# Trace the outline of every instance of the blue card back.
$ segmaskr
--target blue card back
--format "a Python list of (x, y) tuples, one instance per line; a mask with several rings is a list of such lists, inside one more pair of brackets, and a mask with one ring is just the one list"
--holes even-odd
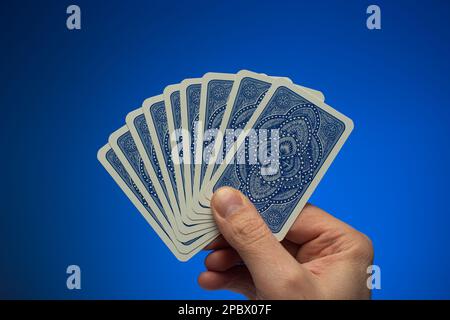
[(117, 139), (117, 144), (122, 152), (145, 187), (160, 211), (163, 215), (168, 224), (171, 225), (166, 213), (155, 190), (152, 182), (146, 169), (143, 161), (140, 155), (136, 145), (129, 130), (123, 134)]
[[(244, 129), (247, 123), (261, 102), (267, 92), (270, 88), (271, 84), (267, 82), (249, 77), (245, 77), (240, 81), (239, 86), (231, 111), (230, 115), (225, 126), (226, 129), (231, 129), (235, 130)], [(221, 144), (222, 156), (226, 155), (229, 150), (227, 148), (227, 144), (224, 137)], [(212, 170), (211, 175), (212, 177), (214, 175), (221, 163), (220, 161), (216, 161)]]
[[(327, 159), (346, 128), (344, 122), (310, 102), (301, 95), (284, 86), (280, 86), (274, 93), (253, 126), (257, 133), (259, 129), (277, 130), (279, 138), (278, 159), (278, 170), (270, 174), (263, 174), (265, 164), (258, 160), (255, 164), (229, 164), (214, 187), (214, 191), (223, 186), (230, 186), (240, 190), (252, 201), (274, 234), (281, 231), (311, 183)], [(243, 111), (230, 119), (230, 127), (236, 127), (249, 120)], [(270, 146), (258, 146), (271, 150)]]
[[(229, 96), (235, 81), (227, 80), (212, 80), (208, 83), (206, 97), (205, 120), (205, 131), (210, 130), (218, 130), (221, 125)], [(211, 150), (215, 142), (215, 136), (205, 137), (203, 144), (203, 151), (204, 149), (203, 159), (200, 171), (200, 183), (202, 184), (210, 159), (210, 153), (204, 151), (207, 150)]]
[(196, 136), (196, 124), (199, 120), (199, 110), (201, 91), (201, 84), (195, 84), (189, 85), (186, 89), (187, 105), (188, 127), (189, 132), (191, 140), (190, 141), (191, 165), (190, 163), (191, 173), (191, 182), (195, 181), (194, 180), (195, 172), (195, 167), (194, 163), (195, 159), (196, 143), (197, 143)]

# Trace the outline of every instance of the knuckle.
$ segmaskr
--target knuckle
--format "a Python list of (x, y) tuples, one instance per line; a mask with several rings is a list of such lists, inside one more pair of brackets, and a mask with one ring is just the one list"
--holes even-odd
[(299, 270), (290, 270), (290, 272), (287, 272), (282, 280), (282, 286), (288, 289), (296, 288), (300, 286), (304, 283), (304, 273)]
[(355, 257), (365, 259), (363, 260), (368, 260), (372, 261), (373, 260), (374, 252), (372, 240), (366, 235), (360, 232), (356, 232), (355, 237), (355, 244), (353, 249), (353, 253)]
[(256, 219), (244, 213), (236, 213), (231, 221), (231, 226), (233, 237), (237, 242), (242, 243), (248, 245), (256, 243), (267, 236), (268, 232), (267, 227), (262, 219)]

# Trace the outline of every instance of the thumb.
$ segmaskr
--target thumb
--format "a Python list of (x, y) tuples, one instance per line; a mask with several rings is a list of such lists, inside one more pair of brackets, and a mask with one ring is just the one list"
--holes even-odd
[(281, 277), (294, 268), (298, 268), (298, 264), (295, 260), (275, 238), (258, 212), (251, 202), (240, 192), (232, 188), (224, 187), (216, 191), (213, 196), (211, 202), (211, 208), (219, 230), (230, 245), (237, 251), (249, 270), (255, 282), (272, 283), (278, 272)]

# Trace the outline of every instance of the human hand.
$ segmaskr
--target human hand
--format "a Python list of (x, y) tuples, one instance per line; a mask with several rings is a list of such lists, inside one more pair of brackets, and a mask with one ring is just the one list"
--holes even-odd
[(204, 261), (208, 270), (199, 275), (198, 281), (201, 287), (211, 290), (226, 289), (243, 294), (251, 299), (370, 299), (370, 292), (366, 283), (368, 276), (366, 272), (373, 259), (373, 247), (368, 237), (341, 221), (333, 217), (317, 207), (307, 204), (282, 242), (277, 241), (251, 202), (237, 190), (226, 187), (217, 190), (211, 201), (211, 209), (222, 236), (205, 249), (214, 250)]

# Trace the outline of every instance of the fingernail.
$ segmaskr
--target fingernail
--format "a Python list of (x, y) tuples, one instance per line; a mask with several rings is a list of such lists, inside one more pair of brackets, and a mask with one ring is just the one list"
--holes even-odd
[(216, 191), (213, 197), (212, 205), (214, 209), (218, 214), (224, 218), (226, 218), (238, 211), (244, 206), (244, 202), (242, 197), (239, 192), (231, 188), (223, 187)]

